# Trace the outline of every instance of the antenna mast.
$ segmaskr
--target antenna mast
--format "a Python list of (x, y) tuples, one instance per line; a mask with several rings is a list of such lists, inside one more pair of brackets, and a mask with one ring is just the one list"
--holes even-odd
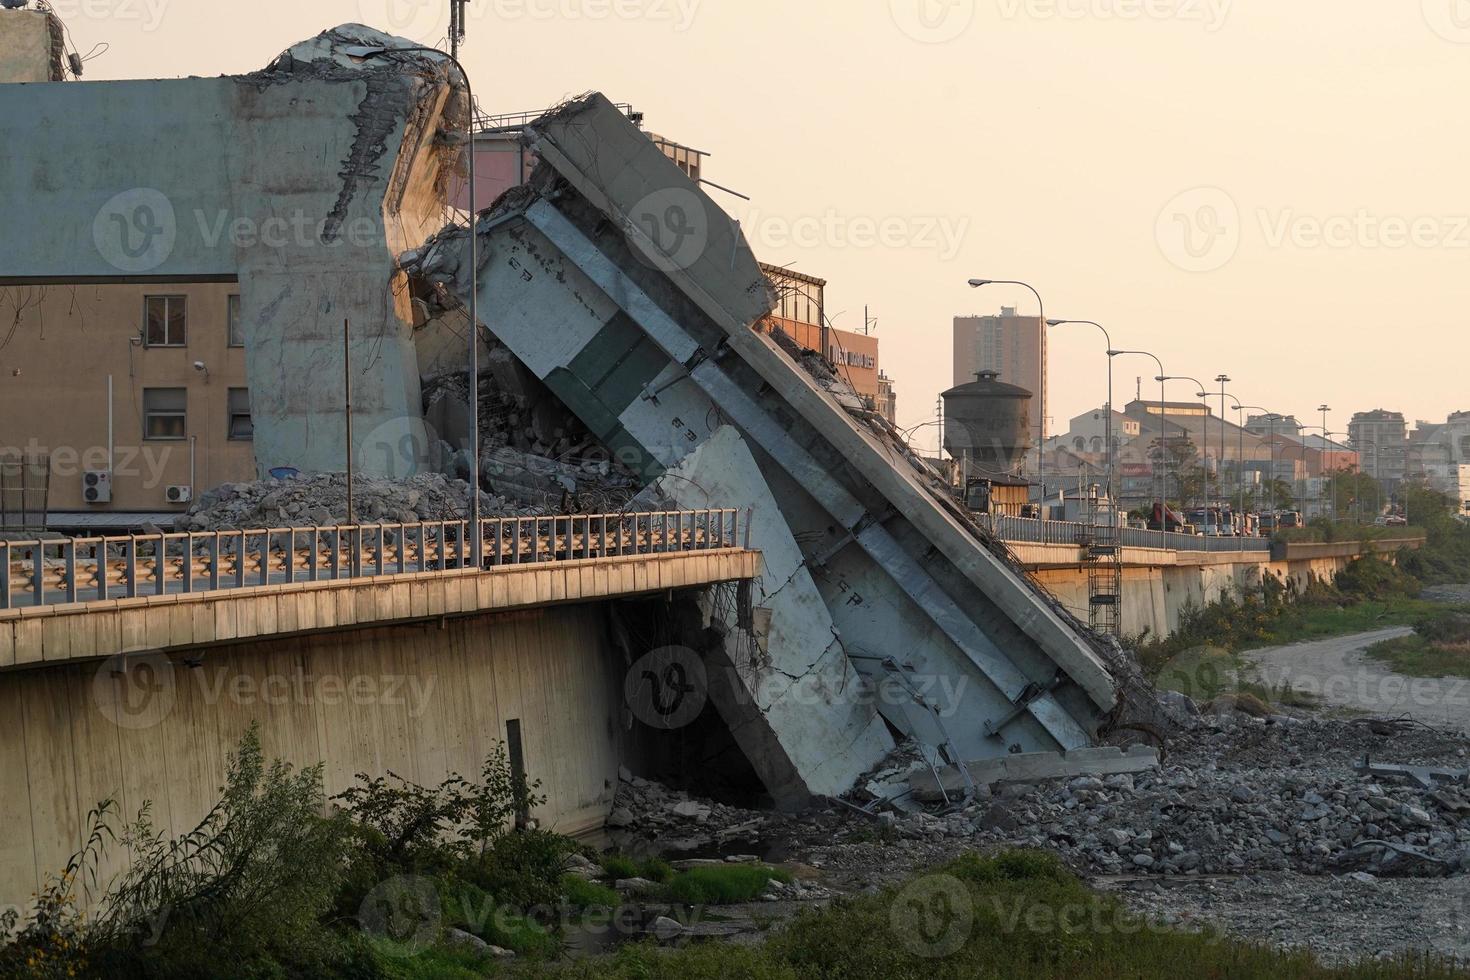
[(451, 51), (451, 57), (458, 58), (459, 47), (465, 38), (466, 30), (465, 8), (468, 0), (449, 0), (450, 12), (450, 23), (448, 35)]

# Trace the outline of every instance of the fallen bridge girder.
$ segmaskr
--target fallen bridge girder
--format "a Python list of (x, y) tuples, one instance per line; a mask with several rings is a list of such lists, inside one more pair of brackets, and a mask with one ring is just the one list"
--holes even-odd
[[(770, 496), (779, 510), (782, 536), (799, 543), (801, 562), (844, 650), (839, 675), (865, 669), (844, 645), (859, 638), (880, 642), (933, 676), (952, 680), (949, 729), (966, 752), (982, 757), (1012, 750), (1066, 749), (1085, 744), (1115, 697), (1111, 678), (1097, 654), (1060, 614), (954, 516), (892, 447), (882, 447), (785, 355), (749, 325), (770, 309), (771, 292), (733, 223), (600, 96), (593, 96), (532, 124), (529, 137), (544, 161), (527, 190), (506, 201), (482, 228), (484, 268), (479, 290), (487, 324), (614, 451), (635, 454), (651, 483), (734, 426), (760, 471), (747, 490)], [(630, 196), (693, 200), (709, 221), (707, 248), (685, 264), (648, 261), (657, 246), (628, 214)], [(818, 772), (814, 753), (777, 731), (785, 757), (769, 771), (795, 772), (810, 792), (849, 785), (882, 746), (880, 739), (849, 759), (845, 772)], [(424, 253), (407, 257), (408, 265), (462, 295), (469, 289), (454, 232), (446, 232)], [(763, 670), (797, 676), (829, 649), (808, 636), (768, 644)], [(815, 708), (830, 715), (828, 730), (872, 730), (877, 708), (836, 697)], [(841, 579), (861, 582), (872, 598), (861, 604), (842, 591)], [(701, 505), (747, 505), (731, 495), (707, 494)], [(764, 708), (770, 728), (801, 727), (772, 716)], [(990, 737), (993, 725), (1010, 719), (1003, 738)], [(1071, 684), (1056, 686), (1059, 670)]]

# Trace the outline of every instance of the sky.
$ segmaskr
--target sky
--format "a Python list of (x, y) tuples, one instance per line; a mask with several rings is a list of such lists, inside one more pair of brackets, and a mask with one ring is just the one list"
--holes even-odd
[[(861, 329), (865, 304), (877, 319), (881, 365), (897, 384), (902, 427), (932, 419), (937, 393), (950, 386), (952, 316), (1015, 306), (1034, 313), (1035, 301), (1023, 287), (968, 288), (970, 277), (1026, 280), (1042, 294), (1048, 317), (1101, 321), (1118, 347), (1154, 351), (1171, 375), (1228, 376), (1236, 400), (1319, 422), (1318, 404), (1330, 404), (1329, 429), (1343, 431), (1352, 412), (1382, 407), (1430, 421), (1469, 407), (1470, 136), (1462, 106), (1470, 84), (1470, 0), (801, 0), (471, 0), (463, 56), (483, 112), (533, 110), (592, 89), (642, 110), (649, 130), (709, 152), (705, 176), (752, 199), (710, 192), (740, 220), (760, 259), (828, 279), (827, 308), (838, 328)], [(432, 44), (444, 38), (449, 0), (254, 0), (247, 4), (178, 0), (52, 0), (84, 56), (89, 80), (240, 73), (261, 68), (288, 45), (342, 22), (360, 22)], [(1101, 333), (1088, 326), (1053, 327), (1048, 412), (1054, 430), (1105, 399), (1107, 358)], [(1130, 400), (1142, 375), (1145, 397), (1158, 397), (1152, 360), (1116, 359), (1117, 404)], [(1191, 398), (1194, 384), (1172, 385), (1171, 398)], [(934, 427), (916, 433), (916, 445), (934, 441)]]

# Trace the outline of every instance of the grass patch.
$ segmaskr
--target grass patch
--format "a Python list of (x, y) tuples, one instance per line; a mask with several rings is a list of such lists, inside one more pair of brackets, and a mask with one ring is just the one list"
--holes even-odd
[(568, 904), (577, 909), (582, 910), (597, 908), (617, 909), (621, 904), (620, 897), (614, 889), (583, 878), (579, 876), (569, 874), (563, 876), (561, 883), (563, 894)]
[(1368, 649), (1368, 656), (1385, 664), (1395, 673), (1418, 677), (1470, 677), (1470, 615), (1460, 611), (1442, 611), (1416, 622), (1414, 634), (1378, 643)]
[(1306, 952), (1281, 952), (1205, 934), (1188, 933), (1145, 924), (1112, 899), (1097, 895), (1068, 873), (1054, 856), (1035, 852), (1007, 852), (991, 858), (971, 854), (881, 894), (839, 901), (827, 909), (810, 911), (774, 931), (762, 946), (697, 945), (664, 951), (649, 945), (627, 946), (612, 957), (538, 969), (537, 975), (562, 980), (716, 980), (795, 980), (815, 977), (824, 980), (1005, 978), (1063, 980), (1162, 980), (1185, 976), (1261, 980), (1465, 980), (1470, 974), (1442, 963), (1405, 959), (1382, 962), (1370, 958), (1351, 966), (1328, 969)]
[(669, 863), (660, 858), (652, 858), (641, 861), (618, 854), (607, 854), (598, 860), (607, 878), (617, 880), (636, 878), (643, 878), (660, 884), (669, 882), (675, 875), (675, 871)]
[(724, 905), (754, 901), (762, 895), (773, 880), (785, 883), (792, 881), (792, 876), (784, 870), (756, 864), (730, 864), (719, 866), (698, 867), (675, 875), (664, 889), (664, 897), (670, 901), (693, 905)]

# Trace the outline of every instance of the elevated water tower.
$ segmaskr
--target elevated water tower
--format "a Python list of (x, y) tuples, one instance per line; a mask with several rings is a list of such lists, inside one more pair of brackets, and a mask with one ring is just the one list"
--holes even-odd
[(998, 371), (983, 370), (977, 373), (977, 380), (946, 391), (942, 394), (944, 419), (944, 449), (955, 459), (961, 462), (962, 471), (973, 477), (1014, 477), (1019, 471), (1031, 441), (1030, 405), (1034, 394), (1027, 389), (1000, 381)]

